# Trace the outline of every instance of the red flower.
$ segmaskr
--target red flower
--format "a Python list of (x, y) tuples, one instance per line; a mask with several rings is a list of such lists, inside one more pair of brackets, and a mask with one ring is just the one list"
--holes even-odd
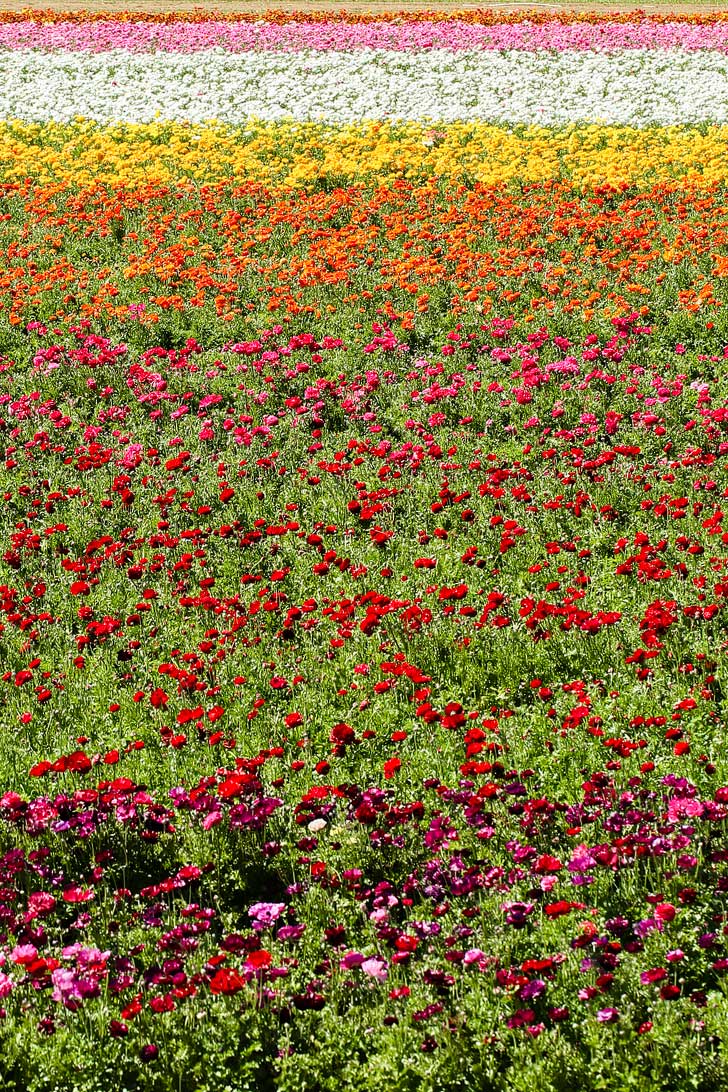
[(94, 899), (95, 895), (92, 890), (84, 889), (77, 885), (74, 885), (63, 890), (63, 898), (65, 902), (74, 903), (81, 903), (90, 901)]
[(265, 950), (259, 950), (248, 953), (246, 960), (246, 964), (255, 970), (260, 970), (266, 968), (271, 964), (272, 958), (271, 954)]
[(88, 772), (92, 767), (91, 759), (80, 749), (67, 756), (62, 756), (52, 765), (55, 772), (65, 772), (69, 771), (83, 773)]
[(204, 715), (203, 707), (199, 706), (191, 709), (184, 709), (179, 712), (176, 719), (179, 725), (194, 721), (200, 720)]
[(584, 909), (584, 904), (564, 900), (560, 900), (555, 903), (547, 905), (544, 909), (546, 916), (553, 919), (569, 913), (574, 909)]
[(667, 971), (663, 968), (654, 968), (641, 973), (640, 978), (641, 982), (646, 985), (664, 981), (667, 977)]
[(393, 778), (396, 772), (400, 769), (402, 764), (400, 759), (395, 756), (384, 762), (384, 771), (385, 779), (389, 780)]
[(346, 745), (351, 744), (356, 742), (356, 736), (351, 726), (342, 722), (336, 725), (331, 729), (330, 736), (330, 741), (333, 743)]
[(212, 993), (216, 995), (232, 995), (244, 989), (246, 984), (245, 980), (238, 971), (230, 968), (219, 968), (210, 980), (209, 986)]

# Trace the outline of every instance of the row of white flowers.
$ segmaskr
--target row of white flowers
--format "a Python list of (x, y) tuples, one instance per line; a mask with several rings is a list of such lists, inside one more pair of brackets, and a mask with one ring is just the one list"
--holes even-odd
[(79, 117), (101, 121), (145, 122), (160, 118), (180, 121), (241, 123), (245, 118), (315, 120), (344, 123), (367, 119), (489, 120), (510, 123), (566, 124), (578, 121), (636, 125), (728, 122), (728, 56), (718, 51), (626, 50), (607, 55), (582, 51), (537, 51), (469, 52), (440, 49), (422, 53), (380, 50), (278, 53), (269, 51), (231, 54), (217, 48), (193, 54), (132, 54), (126, 51), (41, 53), (22, 49), (0, 53), (0, 117), (37, 121), (67, 121)]

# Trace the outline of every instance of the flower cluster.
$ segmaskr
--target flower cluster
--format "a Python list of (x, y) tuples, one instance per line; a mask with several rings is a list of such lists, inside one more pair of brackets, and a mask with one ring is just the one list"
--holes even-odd
[(117, 48), (95, 52), (17, 48), (0, 53), (0, 80), (3, 86), (2, 113), (6, 119), (68, 122), (80, 117), (102, 122), (151, 122), (157, 118), (198, 124), (212, 120), (233, 125), (248, 116), (265, 121), (286, 120), (348, 124), (365, 119), (481, 121), (562, 126), (578, 122), (640, 126), (728, 122), (728, 62), (724, 51), (667, 49), (541, 49), (455, 50), (439, 47), (420, 52), (371, 48), (364, 50), (252, 50), (235, 54), (218, 47), (189, 53), (163, 51), (141, 54)]
[(209, 18), (202, 22), (190, 20), (183, 12), (166, 21), (125, 19), (49, 21), (27, 20), (0, 23), (0, 48), (13, 49), (104, 51), (118, 49), (138, 53), (158, 51), (188, 53), (217, 48), (229, 54), (259, 49), (274, 50), (363, 50), (379, 49), (409, 51), (439, 49), (456, 50), (606, 50), (637, 49), (728, 50), (723, 25), (713, 19), (663, 21), (641, 16), (625, 21), (599, 19), (588, 22), (575, 16), (570, 22), (562, 17), (489, 21), (467, 22), (457, 15), (438, 22), (406, 15), (393, 22), (386, 19), (355, 18), (306, 21), (292, 17), (290, 21)]
[(493, 186), (569, 181), (581, 188), (605, 184), (617, 186), (682, 180), (706, 188), (724, 183), (728, 177), (728, 126), (638, 128), (591, 125), (552, 129), (538, 124), (515, 128), (476, 122), (446, 124), (366, 122), (346, 126), (250, 121), (244, 127), (163, 123), (105, 126), (90, 122), (32, 124), (0, 121), (0, 178), (11, 184), (24, 184), (29, 178), (45, 184), (64, 183), (87, 186), (100, 182), (119, 188), (186, 182), (193, 186), (234, 180), (306, 189), (335, 189), (342, 181), (392, 184), (404, 180), (444, 179)]

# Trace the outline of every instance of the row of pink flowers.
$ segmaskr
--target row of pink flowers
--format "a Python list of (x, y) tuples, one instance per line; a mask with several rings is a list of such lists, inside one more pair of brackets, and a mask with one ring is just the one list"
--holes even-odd
[(96, 51), (122, 49), (134, 52), (167, 51), (184, 53), (219, 47), (233, 53), (259, 49), (286, 51), (303, 49), (332, 50), (383, 49), (404, 51), (443, 48), (454, 50), (593, 50), (648, 49), (716, 50), (728, 53), (728, 38), (724, 25), (692, 25), (679, 21), (660, 24), (641, 18), (629, 23), (569, 24), (556, 20), (539, 25), (529, 24), (472, 25), (455, 20), (436, 24), (312, 22), (295, 22), (279, 25), (263, 21), (256, 23), (234, 23), (210, 20), (200, 23), (177, 22), (169, 23), (102, 21), (84, 24), (65, 22), (41, 24), (32, 20), (0, 25), (0, 48), (25, 48)]

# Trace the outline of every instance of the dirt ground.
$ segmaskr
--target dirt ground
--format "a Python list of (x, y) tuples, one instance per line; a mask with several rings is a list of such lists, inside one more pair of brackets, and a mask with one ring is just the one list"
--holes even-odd
[(597, 12), (631, 12), (688, 14), (713, 13), (728, 9), (728, 0), (665, 0), (658, 2), (635, 3), (606, 0), (555, 3), (550, 0), (526, 0), (522, 3), (493, 1), (476, 4), (467, 0), (376, 0), (284, 0), (221, 0), (208, 4), (193, 3), (188, 0), (40, 0), (35, 5), (24, 0), (0, 0), (0, 10), (26, 12), (34, 10), (118, 12), (129, 11), (155, 13), (200, 10), (210, 12), (264, 12), (268, 10), (336, 13), (340, 11), (364, 12), (437, 10), (448, 11), (488, 9), (507, 12), (519, 10)]

